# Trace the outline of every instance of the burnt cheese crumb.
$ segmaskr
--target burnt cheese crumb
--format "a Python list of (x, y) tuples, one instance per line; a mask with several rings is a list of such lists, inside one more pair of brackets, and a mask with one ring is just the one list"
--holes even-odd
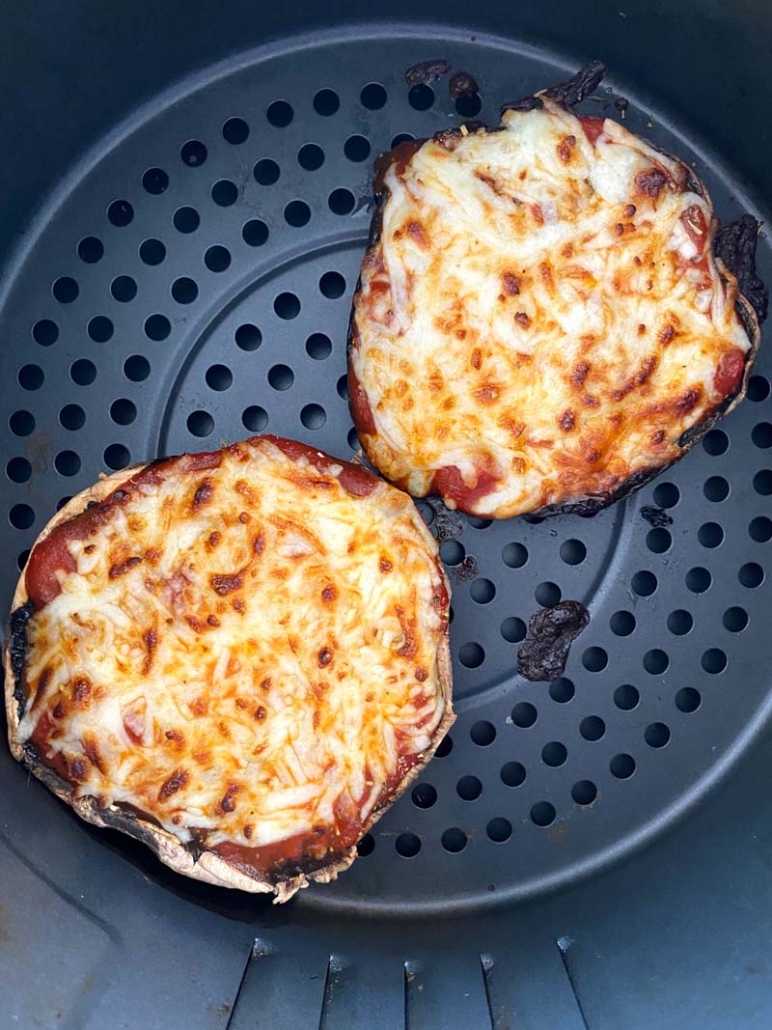
[(575, 639), (588, 625), (590, 617), (586, 607), (578, 601), (567, 600), (550, 607), (541, 609), (531, 617), (526, 636), (518, 652), (518, 670), (523, 677), (532, 681), (545, 681), (557, 679), (563, 674), (571, 645)]

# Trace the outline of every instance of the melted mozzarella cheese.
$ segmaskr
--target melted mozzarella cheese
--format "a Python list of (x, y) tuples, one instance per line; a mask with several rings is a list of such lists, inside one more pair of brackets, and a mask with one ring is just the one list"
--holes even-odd
[(133, 806), (182, 839), (260, 847), (336, 824), (341, 811), (360, 830), (376, 803), (390, 800), (405, 773), (433, 745), (445, 708), (436, 661), (445, 630), (445, 587), (435, 543), (408, 497), (380, 481), (368, 496), (354, 496), (339, 482), (340, 464), (321, 471), (303, 457), (292, 460), (268, 440), (256, 438), (223, 451), (220, 467), (184, 474), (174, 469), (131, 493), (98, 531), (67, 543), (77, 570), (57, 573), (61, 592), (30, 619), (25, 677), (29, 693), (18, 739), (27, 741), (47, 719), (43, 740), (34, 738), (48, 760), (65, 759), (79, 795)]
[(482, 515), (509, 516), (588, 496), (609, 494), (637, 472), (662, 466), (680, 455), (677, 440), (725, 399), (714, 381), (721, 357), (737, 347), (745, 355), (751, 344), (735, 310), (736, 282), (718, 274), (711, 252), (713, 218), (709, 200), (690, 190), (686, 169), (608, 119), (593, 145), (578, 117), (545, 99), (543, 109), (505, 113), (500, 130), (426, 141), (407, 161), (393, 161), (385, 173), (381, 236), (364, 260), (350, 361), (370, 411), (359, 435), (371, 460), (385, 475), (418, 497), (437, 488), (434, 474), (453, 465), (471, 494), (466, 509)]

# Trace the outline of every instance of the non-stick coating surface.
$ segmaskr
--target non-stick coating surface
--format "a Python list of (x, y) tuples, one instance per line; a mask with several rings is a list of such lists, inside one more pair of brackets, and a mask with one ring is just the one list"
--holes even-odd
[[(510, 44), (382, 33), (364, 41), (309, 43), (232, 63), (139, 114), (77, 169), (38, 220), (5, 283), (0, 314), (5, 517), (0, 531), (6, 599), (31, 543), (57, 505), (107, 471), (164, 454), (212, 447), (266, 429), (350, 457), (356, 447), (345, 391), (345, 334), (350, 302), (368, 229), (372, 159), (405, 133), (420, 137), (473, 116), (495, 124), (500, 103), (566, 77), (575, 69)], [(444, 538), (441, 553), (454, 583), (452, 636), (459, 721), (422, 781), (388, 813), (362, 846), (362, 859), (336, 884), (305, 892), (298, 904), (382, 914), (477, 909), (567, 882), (649, 838), (707, 791), (749, 742), (768, 712), (772, 642), (764, 622), (770, 604), (764, 552), (770, 536), (770, 361), (763, 348), (747, 401), (676, 468), (629, 500), (591, 519), (481, 521), (420, 508)], [(564, 678), (552, 684), (526, 683), (515, 672), (516, 652), (531, 613), (562, 598), (579, 599), (591, 609), (591, 624), (573, 647)], [(687, 140), (629, 97), (625, 124), (695, 164), (723, 218), (743, 212), (731, 183), (692, 151)], [(409, 91), (403, 72), (416, 61), (440, 57), (475, 77), (481, 94), (454, 103), (446, 77)], [(42, 786), (29, 793), (20, 769), (5, 785), (25, 806), (42, 802)], [(605, 85), (584, 109), (621, 117)], [(654, 529), (640, 513), (649, 504), (666, 510), (673, 524)], [(772, 282), (768, 249), (762, 241), (761, 272)]]

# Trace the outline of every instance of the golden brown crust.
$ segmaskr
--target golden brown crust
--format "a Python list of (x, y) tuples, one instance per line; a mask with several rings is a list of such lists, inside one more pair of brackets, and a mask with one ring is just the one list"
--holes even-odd
[[(185, 876), (220, 886), (237, 888), (252, 893), (276, 893), (275, 902), (284, 902), (311, 882), (326, 883), (333, 880), (353, 863), (358, 854), (355, 845), (322, 868), (288, 877), (277, 883), (247, 874), (213, 851), (200, 849), (196, 854), (173, 834), (143, 817), (113, 805), (106, 809), (100, 807), (95, 798), (88, 796), (78, 798), (73, 796), (73, 786), (36, 758), (19, 738), (19, 706), (15, 695), (16, 679), (12, 666), (9, 640), (7, 635), (3, 649), (3, 665), (5, 673), (5, 698), (9, 745), (14, 758), (23, 764), (59, 798), (72, 807), (81, 818), (95, 826), (115, 828), (149, 846), (166, 866)], [(400, 795), (423, 770), (455, 719), (452, 707), (452, 676), (447, 629), (440, 643), (437, 656), (438, 680), (445, 711), (433, 738), (433, 743), (398, 786), (396, 796)], [(141, 465), (105, 477), (70, 500), (47, 524), (38, 536), (34, 546), (40, 544), (56, 527), (81, 513), (92, 502), (99, 502), (147, 466)], [(12, 612), (24, 606), (29, 600), (23, 572), (13, 595)], [(368, 831), (382, 813), (382, 808), (373, 811), (362, 827), (362, 834)]]

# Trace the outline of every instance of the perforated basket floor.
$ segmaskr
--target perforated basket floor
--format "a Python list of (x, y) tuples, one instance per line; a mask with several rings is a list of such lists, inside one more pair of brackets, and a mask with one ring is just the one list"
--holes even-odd
[[(234, 61), (144, 109), (83, 161), (36, 220), (3, 284), (0, 312), (4, 497), (2, 586), (6, 598), (38, 532), (59, 504), (107, 471), (165, 454), (212, 447), (263, 430), (300, 439), (346, 458), (357, 448), (345, 388), (345, 329), (371, 213), (370, 182), (373, 158), (400, 138), (424, 136), (473, 116), (495, 123), (500, 103), (567, 76), (573, 69), (500, 43), (384, 32), (365, 40), (300, 42), (268, 55)], [(458, 721), (420, 783), (391, 810), (361, 844), (361, 860), (335, 884), (304, 891), (295, 906), (391, 916), (484, 909), (574, 880), (649, 840), (710, 790), (759, 731), (769, 712), (772, 638), (766, 626), (771, 596), (764, 568), (772, 527), (770, 356), (763, 348), (746, 402), (665, 477), (595, 518), (515, 519), (496, 523), (418, 507), (444, 540), (441, 551), (453, 584), (452, 644)], [(573, 647), (564, 677), (554, 683), (527, 683), (516, 675), (516, 652), (531, 613), (562, 598), (580, 599), (591, 611), (591, 624)], [(691, 151), (689, 141), (630, 97), (625, 124), (695, 163), (724, 218), (744, 211), (731, 182)], [(408, 90), (403, 71), (416, 61), (439, 56), (475, 75), (481, 94), (453, 102), (446, 78)], [(20, 769), (6, 778), (24, 806), (43, 805), (44, 787), (20, 789), (26, 775)], [(585, 109), (618, 117), (613, 94), (604, 86)], [(665, 509), (673, 524), (654, 529), (640, 513), (647, 504)], [(760, 271), (772, 282), (768, 244), (761, 242)], [(70, 840), (93, 846), (94, 833), (81, 828)], [(48, 819), (69, 820), (63, 808), (47, 806)]]

